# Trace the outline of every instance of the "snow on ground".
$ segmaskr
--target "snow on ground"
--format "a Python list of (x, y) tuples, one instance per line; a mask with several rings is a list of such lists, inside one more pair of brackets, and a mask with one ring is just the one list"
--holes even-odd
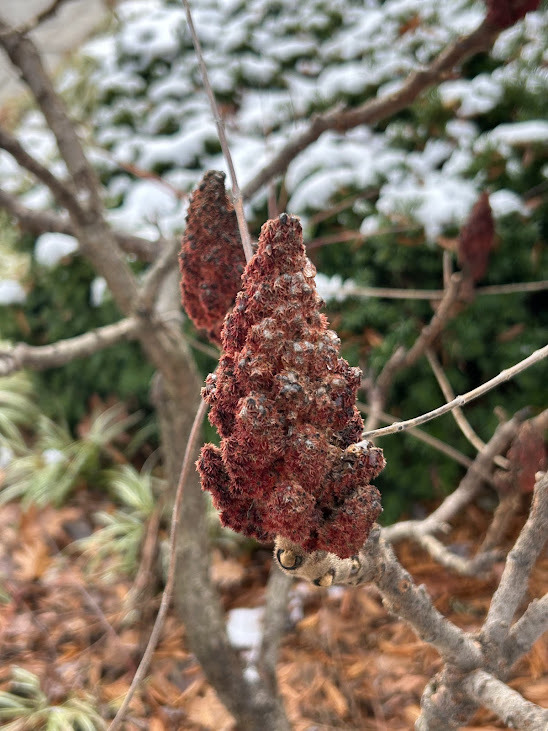
[(264, 607), (258, 607), (256, 608), (239, 608), (229, 611), (227, 617), (227, 630), (230, 643), (237, 649), (252, 649), (258, 647), (262, 639)]

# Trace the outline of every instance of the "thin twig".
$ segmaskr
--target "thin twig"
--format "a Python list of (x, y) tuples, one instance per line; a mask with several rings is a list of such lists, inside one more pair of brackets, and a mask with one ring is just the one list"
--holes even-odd
[(431, 411), (408, 420), (398, 422), (390, 426), (363, 433), (364, 439), (370, 439), (397, 433), (420, 425), (452, 411), (456, 407), (461, 407), (514, 377), (533, 365), (548, 357), (548, 344), (534, 352), (529, 356), (513, 366), (504, 370), (496, 376), (478, 387)]
[(548, 630), (548, 594), (545, 594), (542, 598), (533, 600), (529, 605), (519, 620), (513, 625), (503, 646), (502, 655), (509, 668), (522, 656), (530, 651), (535, 642)]
[[(454, 393), (447, 377), (442, 367), (434, 353), (429, 347), (425, 352), (427, 359), (434, 374), (446, 401), (452, 401), (455, 397)], [(476, 433), (464, 415), (463, 411), (457, 407), (452, 412), (453, 417), (463, 434), (477, 451), (481, 451), (485, 447), (485, 443)], [(495, 456), (495, 463), (500, 467), (504, 469), (508, 469), (509, 461), (500, 455)]]
[(513, 548), (508, 555), (504, 571), (498, 588), (493, 597), (487, 617), (482, 630), (482, 636), (486, 645), (500, 647), (507, 635), (515, 613), (528, 585), (530, 572), (548, 537), (546, 530), (548, 523), (548, 472), (541, 475), (535, 486), (530, 514)]
[[(450, 445), (420, 429), (409, 429), (408, 434), (428, 445), (465, 467), (469, 468), (473, 468), (473, 460), (461, 452)], [(389, 414), (381, 411), (377, 416), (381, 421), (388, 424), (396, 423), (399, 419)], [(359, 410), (366, 414), (370, 412), (370, 408), (367, 404), (357, 401), (356, 405)], [(491, 476), (486, 474), (484, 478), (491, 480)]]
[(494, 563), (502, 559), (504, 555), (499, 551), (493, 551), (481, 553), (469, 559), (464, 558), (456, 554), (435, 537), (429, 534), (417, 533), (411, 536), (436, 562), (448, 569), (458, 574), (465, 576), (478, 576), (483, 575), (492, 569)]
[(459, 300), (462, 279), (460, 273), (455, 273), (450, 278), (442, 300), (439, 303), (431, 319), (421, 330), (411, 348), (407, 350), (402, 347), (397, 348), (385, 364), (369, 392), (369, 398), (371, 405), (371, 411), (366, 421), (365, 428), (366, 433), (374, 429), (378, 421), (378, 417), (386, 399), (389, 388), (396, 373), (401, 370), (412, 366), (421, 357), (443, 329), (454, 314), (455, 310), (454, 305)]
[(173, 507), (170, 532), (169, 551), (169, 563), (167, 579), (158, 613), (145, 651), (125, 698), (109, 727), (109, 731), (115, 731), (120, 728), (124, 717), (135, 691), (145, 677), (155, 649), (159, 640), (172, 596), (175, 577), (176, 557), (176, 544), (180, 518), (180, 512), (185, 483), (192, 465), (192, 458), (200, 432), (201, 425), (207, 409), (207, 404), (202, 399), (196, 413), (185, 451), (180, 477)]
[(400, 541), (406, 538), (412, 538), (418, 534), (429, 534), (446, 529), (447, 524), (475, 498), (481, 488), (484, 475), (489, 476), (494, 457), (506, 449), (515, 435), (522, 420), (521, 414), (517, 414), (512, 419), (498, 427), (484, 449), (478, 455), (455, 491), (446, 497), (440, 505), (424, 520), (401, 521), (395, 524), (383, 528), (383, 537), (393, 543)]
[[(420, 289), (366, 287), (361, 285), (351, 286), (347, 284), (344, 289), (345, 296), (370, 297), (404, 300), (424, 300), (431, 301), (442, 300), (445, 290), (426, 290)], [(502, 285), (495, 285), (475, 288), (473, 293), (477, 296), (503, 295), (521, 293), (533, 293), (548, 290), (548, 280), (542, 280), (533, 282), (513, 283)], [(314, 248), (307, 244), (307, 249)]]
[(222, 150), (231, 178), (233, 202), (237, 218), (238, 226), (247, 263), (253, 255), (249, 233), (243, 207), (243, 198), (239, 187), (235, 170), (226, 135), (223, 121), (210, 83), (207, 69), (204, 59), (200, 41), (193, 22), (190, 6), (188, 0), (182, 0), (200, 69), (204, 86), (214, 118)]

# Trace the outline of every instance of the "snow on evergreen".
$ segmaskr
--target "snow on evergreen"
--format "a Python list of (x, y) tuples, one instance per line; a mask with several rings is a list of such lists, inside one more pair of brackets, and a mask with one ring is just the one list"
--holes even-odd
[[(389, 93), (414, 69), (421, 67), (460, 33), (469, 32), (480, 23), (485, 11), (482, 1), (463, 0), (441, 3), (431, 0), (310, 0), (304, 4), (287, 0), (202, 0), (194, 4), (195, 22), (228, 131), (229, 139), (242, 187), (291, 136), (307, 125), (311, 115), (343, 100), (354, 105), (378, 93)], [(477, 155), (500, 147), (511, 170), (518, 146), (547, 143), (548, 123), (540, 119), (524, 119), (481, 132), (477, 122), (503, 102), (508, 90), (525, 83), (540, 98), (548, 94), (548, 77), (541, 70), (548, 27), (548, 13), (539, 10), (499, 36), (492, 53), (493, 73), (442, 82), (438, 90), (425, 94), (420, 103), (440, 118), (436, 139), (426, 127), (406, 126), (405, 116), (391, 120), (382, 130), (361, 127), (343, 135), (329, 131), (294, 159), (285, 175), (289, 212), (307, 217), (331, 204), (340, 192), (378, 189), (378, 202), (363, 212), (362, 230), (369, 232), (376, 219), (422, 225), (428, 242), (463, 222), (486, 180), (472, 168)], [(86, 139), (94, 139), (102, 150), (91, 147), (90, 154), (105, 181), (111, 221), (118, 227), (155, 239), (159, 224), (164, 235), (183, 229), (186, 203), (156, 181), (137, 179), (116, 163), (129, 164), (158, 174), (174, 187), (189, 191), (207, 168), (225, 169), (211, 113), (203, 89), (181, 3), (156, 0), (128, 0), (117, 5), (118, 25), (87, 43), (81, 53), (95, 65), (89, 82), (97, 99), (86, 122)], [(22, 141), (60, 176), (65, 172), (54, 153), (53, 139), (36, 111), (26, 114), (19, 131)], [(20, 176), (26, 188), (25, 204), (35, 208), (51, 206), (51, 197), (39, 186), (29, 187), (28, 177)], [(524, 210), (522, 202), (501, 191), (494, 205), (495, 215)], [(14, 190), (14, 162), (0, 155), (0, 183)], [(72, 67), (58, 82), (69, 97), (82, 78)], [(250, 212), (264, 210), (266, 191), (260, 191), (250, 203)], [(489, 180), (489, 189), (496, 191), (497, 181)], [(77, 116), (79, 99), (72, 97)]]

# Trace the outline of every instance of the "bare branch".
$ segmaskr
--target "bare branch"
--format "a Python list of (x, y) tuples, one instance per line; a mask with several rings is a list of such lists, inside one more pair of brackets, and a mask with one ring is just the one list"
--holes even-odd
[(196, 413), (186, 448), (172, 512), (169, 547), (169, 563), (167, 580), (162, 597), (161, 603), (147, 646), (129, 689), (115, 717), (109, 727), (109, 731), (116, 731), (121, 725), (135, 691), (146, 675), (154, 651), (160, 638), (167, 612), (171, 601), (175, 577), (176, 555), (176, 544), (179, 527), (180, 513), (185, 483), (188, 477), (192, 464), (192, 456), (195, 450), (203, 419), (207, 410), (207, 404), (202, 399)]
[(509, 631), (512, 620), (527, 588), (531, 570), (548, 537), (546, 530), (548, 523), (548, 471), (540, 476), (535, 486), (530, 514), (513, 548), (508, 555), (504, 571), (498, 588), (494, 595), (482, 632), (486, 645), (500, 647)]
[(402, 347), (398, 348), (387, 361), (370, 391), (371, 410), (365, 425), (366, 434), (375, 427), (378, 421), (378, 417), (386, 398), (387, 393), (395, 374), (402, 369), (412, 366), (425, 352), (442, 330), (454, 313), (454, 306), (460, 297), (462, 279), (460, 274), (456, 273), (450, 277), (447, 288), (429, 323), (424, 326), (410, 349), (406, 350)]
[(100, 199), (98, 180), (84, 153), (73, 122), (69, 118), (62, 102), (45, 71), (38, 51), (30, 38), (19, 32), (0, 17), (0, 42), (14, 66), (20, 70), (23, 78), (31, 90), (46, 119), (48, 125), (55, 136), (59, 149), (77, 189), (86, 193), (94, 211), (100, 211), (102, 207)]
[[(469, 468), (473, 467), (473, 460), (468, 457), (464, 454), (450, 445), (420, 429), (409, 429), (407, 433), (457, 462), (465, 467)], [(399, 420), (386, 412), (382, 411), (378, 413), (378, 418), (383, 422), (390, 424), (395, 423)], [(364, 413), (368, 413), (372, 410), (367, 404), (360, 402), (356, 402), (357, 408)], [(491, 479), (490, 475), (485, 474), (485, 478), (490, 481)]]
[(531, 602), (522, 616), (512, 627), (505, 642), (501, 654), (509, 669), (522, 655), (528, 653), (537, 640), (548, 630), (548, 594), (546, 594), (540, 599), (535, 599)]
[(32, 346), (20, 343), (8, 349), (0, 350), (0, 376), (6, 376), (23, 368), (29, 368), (35, 370), (43, 370), (63, 365), (77, 358), (89, 356), (123, 340), (132, 340), (138, 337), (139, 322), (137, 318), (130, 317), (113, 324), (98, 328), (81, 335), (63, 340), (44, 346)]
[(209, 79), (207, 68), (204, 60), (200, 42), (194, 26), (190, 6), (188, 0), (182, 0), (186, 15), (201, 73), (204, 86), (214, 118), (221, 146), (231, 179), (233, 202), (237, 218), (238, 226), (247, 263), (253, 255), (250, 237), (243, 209), (243, 201), (225, 132), (224, 124)]
[(35, 177), (46, 185), (52, 193), (60, 206), (66, 208), (74, 217), (79, 218), (82, 214), (82, 210), (73, 191), (68, 185), (57, 178), (45, 167), (27, 152), (15, 137), (14, 137), (0, 126), (0, 148), (5, 150), (18, 162), (20, 166), (32, 173)]
[(474, 499), (480, 490), (484, 476), (489, 474), (495, 456), (506, 449), (515, 435), (522, 419), (519, 413), (506, 423), (499, 426), (486, 446), (477, 456), (472, 466), (461, 481), (457, 489), (447, 497), (435, 511), (425, 519), (420, 521), (402, 521), (393, 525), (383, 528), (383, 537), (393, 543), (408, 538), (413, 538), (416, 534), (423, 535), (430, 534), (444, 529), (446, 525)]
[(443, 329), (452, 315), (453, 307), (459, 298), (461, 281), (461, 275), (456, 273), (451, 276), (443, 297), (430, 322), (422, 330), (411, 348), (406, 352), (399, 352), (398, 357), (391, 358), (379, 376), (377, 383), (381, 391), (385, 390), (395, 371), (403, 368), (407, 368), (414, 364), (424, 353)]
[(526, 700), (516, 691), (511, 689), (504, 683), (483, 670), (476, 670), (463, 680), (463, 688), (473, 701), (493, 711), (504, 723), (508, 728), (518, 728), (524, 731), (539, 731), (548, 727), (548, 709), (544, 709)]
[[(446, 401), (450, 401), (454, 400), (455, 396), (448, 379), (433, 351), (427, 347), (425, 354)], [(485, 448), (485, 444), (474, 431), (460, 408), (455, 408), (452, 412), (452, 416), (464, 435), (476, 450), (480, 451)]]
[(315, 141), (327, 130), (346, 131), (360, 125), (373, 125), (395, 114), (413, 103), (420, 94), (443, 79), (445, 75), (472, 55), (489, 49), (500, 31), (484, 22), (469, 35), (458, 39), (441, 52), (428, 66), (413, 73), (403, 83), (399, 90), (391, 94), (378, 96), (353, 109), (334, 109), (314, 117), (308, 127), (288, 142), (260, 172), (243, 189), (244, 199), (250, 198), (272, 178), (283, 173), (298, 154)]
[(448, 569), (458, 574), (465, 576), (479, 576), (488, 572), (492, 569), (493, 564), (503, 558), (504, 554), (499, 551), (493, 551), (480, 553), (470, 559), (466, 559), (458, 555), (452, 551), (440, 541), (432, 535), (417, 532), (409, 536), (415, 540), (436, 562)]
[(257, 663), (259, 670), (272, 687), (276, 687), (276, 665), (280, 640), (286, 627), (287, 619), (287, 606), (289, 591), (292, 581), (287, 575), (281, 572), (276, 564), (272, 564), (266, 592), (265, 611), (263, 624), (264, 628), (261, 646)]
[[(46, 232), (56, 232), (76, 236), (76, 232), (72, 223), (69, 219), (61, 215), (54, 214), (48, 211), (37, 211), (29, 208), (20, 203), (16, 197), (0, 189), (0, 206), (16, 219), (23, 230), (36, 235), (40, 235)], [(149, 262), (154, 260), (162, 249), (163, 241), (154, 242), (131, 234), (120, 231), (112, 231), (119, 246), (124, 252), (133, 254), (141, 260)]]
[(433, 605), (424, 586), (417, 587), (409, 573), (400, 565), (390, 545), (381, 535), (380, 526), (374, 526), (367, 540), (357, 556), (344, 560), (333, 554), (322, 551), (307, 554), (297, 545), (278, 536), (275, 545), (275, 556), (279, 565), (290, 575), (305, 579), (319, 586), (338, 584), (357, 586), (369, 582), (374, 582), (380, 590), (385, 605), (390, 612), (408, 621), (420, 638), (435, 647), (445, 660), (452, 663), (462, 671), (467, 672), (482, 665), (482, 654), (478, 644), (443, 616)]
[[(446, 401), (450, 401), (454, 400), (455, 396), (448, 379), (433, 351), (428, 347), (425, 352), (426, 356)], [(459, 408), (455, 408), (452, 412), (453, 417), (464, 435), (476, 450), (480, 451), (485, 448), (485, 443), (476, 433), (464, 415), (463, 411)], [(509, 464), (508, 460), (500, 455), (495, 456), (495, 463), (503, 469), (507, 469)]]
[(17, 31), (22, 34), (26, 34), (36, 28), (37, 26), (46, 21), (56, 14), (60, 7), (65, 3), (72, 0), (54, 0), (52, 4), (41, 11), (31, 20), (23, 26), (18, 26)]
[(492, 519), (489, 525), (484, 539), (478, 551), (480, 553), (489, 551), (499, 544), (509, 527), (512, 519), (517, 512), (522, 503), (522, 495), (517, 492), (513, 492), (502, 497), (495, 511)]
[(152, 265), (147, 271), (142, 282), (136, 307), (137, 312), (141, 314), (150, 313), (153, 311), (155, 302), (160, 288), (167, 274), (177, 267), (177, 251), (180, 246), (178, 239), (174, 238), (168, 242), (163, 242), (161, 253)]
[(510, 368), (504, 370), (496, 376), (478, 387), (427, 413), (409, 420), (398, 422), (392, 425), (364, 433), (362, 437), (370, 439), (401, 432), (427, 422), (451, 411), (456, 407), (461, 407), (507, 381), (548, 356), (548, 344)]
[(543, 291), (548, 289), (548, 280), (540, 280), (542, 281), (518, 283), (512, 283), (501, 285), (491, 285), (475, 288), (474, 293), (479, 296), (486, 295), (502, 295), (518, 293), (529, 293)]
[[(367, 287), (361, 286), (345, 286), (344, 291), (345, 296), (370, 297), (375, 297), (389, 299), (414, 300), (423, 300), (434, 301), (443, 299), (446, 290), (431, 290), (396, 288), (388, 288)], [(541, 280), (532, 282), (514, 283), (503, 285), (496, 285), (474, 288), (474, 295), (478, 296), (501, 295), (520, 293), (530, 293), (548, 290), (548, 280)]]

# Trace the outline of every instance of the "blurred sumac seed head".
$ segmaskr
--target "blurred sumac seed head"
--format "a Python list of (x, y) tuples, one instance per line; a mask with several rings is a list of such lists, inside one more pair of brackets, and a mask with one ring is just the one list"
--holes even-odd
[(534, 421), (529, 420), (522, 424), (506, 455), (510, 463), (510, 468), (506, 472), (498, 471), (495, 476), (497, 486), (502, 493), (517, 492), (528, 493), (533, 491), (535, 483), (535, 476), (538, 471), (543, 471), (546, 467), (546, 452), (543, 431), (534, 425)]
[(494, 223), (488, 195), (484, 192), (473, 207), (468, 219), (461, 229), (458, 241), (458, 259), (466, 275), (470, 277), (474, 283), (483, 277), (487, 270), (490, 252), (494, 248), (495, 232)]
[(239, 235), (236, 214), (225, 190), (225, 173), (216, 171), (207, 171), (192, 196), (187, 215), (187, 227), (183, 236), (180, 257), (182, 305), (197, 329), (205, 330), (211, 341), (220, 344), (220, 335), (224, 317), (232, 305), (240, 286), (245, 263), (245, 258)]
[(493, 25), (502, 29), (510, 27), (523, 17), (526, 13), (537, 9), (540, 4), (540, 0), (486, 0), (487, 13), (486, 20)]

